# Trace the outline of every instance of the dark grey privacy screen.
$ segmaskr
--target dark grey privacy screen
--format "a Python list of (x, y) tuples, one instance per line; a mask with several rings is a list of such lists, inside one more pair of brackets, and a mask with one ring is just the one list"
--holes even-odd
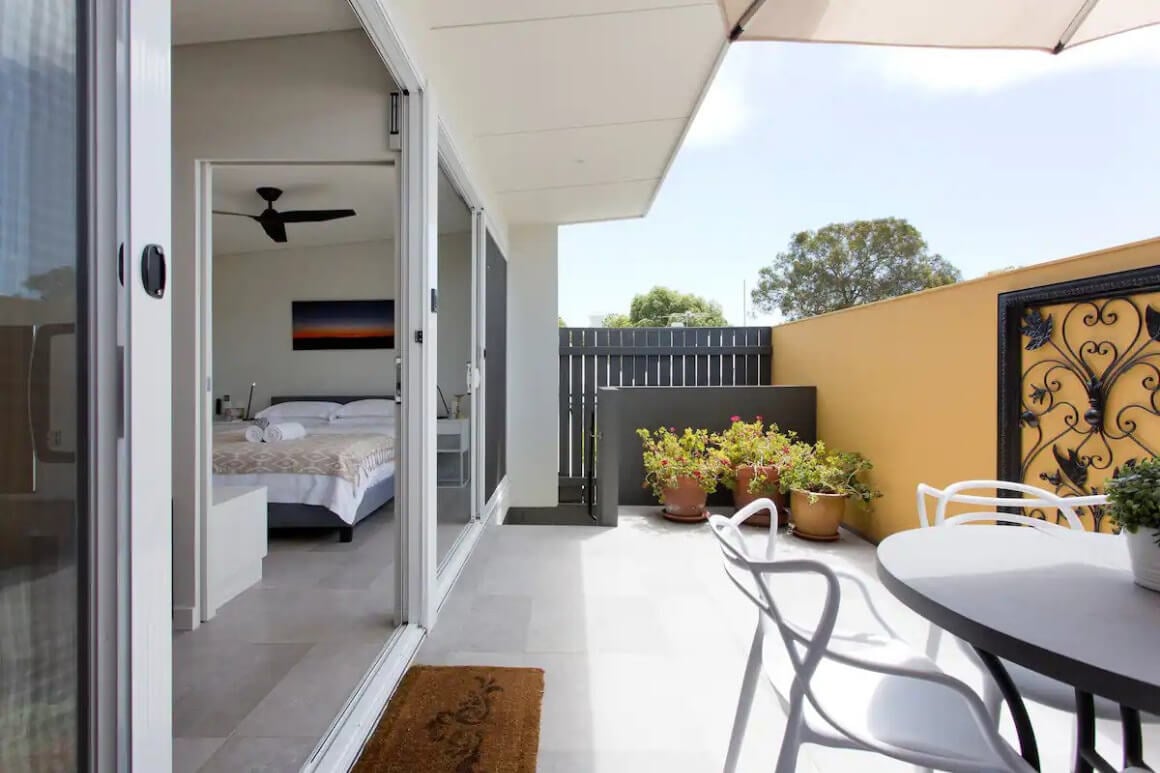
[(770, 385), (772, 373), (771, 329), (767, 327), (720, 327), (712, 328), (560, 328), (560, 351), (559, 474), (562, 482), (583, 480), (588, 473), (588, 436), (597, 408), (597, 391), (605, 387), (705, 387)]
[(506, 472), (507, 324), (507, 261), (490, 233), (487, 234), (486, 257), (485, 404), (485, 501), (489, 501)]
[[(641, 486), (644, 474), (640, 440), (636, 434), (636, 428), (666, 426), (704, 428), (716, 432), (727, 429), (734, 414), (750, 420), (759, 415), (783, 429), (795, 431), (801, 440), (813, 443), (816, 439), (816, 388), (811, 386), (712, 387), (658, 387), (602, 388), (600, 392), (599, 437), (597, 447), (599, 518), (601, 525), (616, 525), (617, 505), (649, 505), (657, 503), (650, 491)], [(728, 505), (730, 496), (722, 491), (710, 497), (710, 505)]]

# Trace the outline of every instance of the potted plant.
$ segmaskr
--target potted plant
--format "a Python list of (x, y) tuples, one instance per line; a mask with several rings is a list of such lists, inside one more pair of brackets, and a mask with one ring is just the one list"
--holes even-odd
[[(752, 422), (743, 421), (740, 416), (732, 416), (729, 429), (712, 436), (712, 441), (718, 450), (723, 465), (721, 482), (733, 491), (734, 508), (741, 509), (760, 497), (770, 497), (777, 506), (780, 527), (787, 521), (786, 498), (779, 486), (780, 470), (785, 465), (790, 447), (793, 443), (794, 433), (782, 434), (775, 423), (765, 427), (763, 417), (759, 416)], [(767, 510), (750, 517), (745, 523), (757, 526), (769, 526), (771, 513)]]
[(790, 493), (790, 510), (792, 514), (792, 534), (810, 540), (831, 541), (839, 538), (838, 529), (844, 515), (846, 501), (852, 497), (867, 507), (880, 493), (862, 481), (859, 476), (872, 469), (872, 464), (859, 453), (829, 450), (822, 441), (812, 445), (800, 442), (792, 445), (781, 473), (781, 489)]
[(1126, 466), (1118, 471), (1106, 486), (1111, 516), (1125, 534), (1135, 582), (1143, 587), (1160, 592), (1160, 456)]
[(664, 506), (662, 511), (667, 519), (681, 521), (700, 521), (706, 518), (706, 503), (708, 494), (717, 488), (722, 466), (719, 455), (710, 445), (708, 430), (687, 428), (680, 432), (673, 428), (661, 427), (655, 430), (638, 429), (637, 434), (642, 439), (645, 474), (644, 486), (650, 488)]

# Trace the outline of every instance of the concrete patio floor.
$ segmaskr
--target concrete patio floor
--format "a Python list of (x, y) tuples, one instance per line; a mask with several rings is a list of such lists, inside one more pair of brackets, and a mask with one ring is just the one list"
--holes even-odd
[[(716, 545), (706, 525), (675, 525), (641, 511), (627, 511), (616, 528), (564, 526), (490, 526), (447, 601), (417, 661), (430, 664), (480, 664), (543, 667), (546, 677), (540, 740), (539, 770), (568, 772), (713, 771), (722, 767), (755, 613), (724, 575)], [(892, 625), (919, 648), (925, 640), (928, 625), (890, 596), (876, 581), (873, 546), (845, 531), (839, 543), (809, 543), (779, 534), (778, 558), (809, 557), (861, 572), (870, 581), (876, 602)], [(765, 683), (757, 695), (740, 770), (772, 771), (785, 719), (770, 687)], [(1070, 770), (1072, 726), (1068, 715), (1030, 705), (1045, 771)], [(798, 769), (815, 773), (839, 773), (914, 770), (910, 766), (870, 754), (807, 747)], [(977, 669), (953, 644), (944, 643), (939, 663), (977, 689), (982, 680)], [(822, 587), (812, 581), (794, 579), (791, 605), (817, 609)], [(1119, 760), (1118, 724), (1100, 724), (1100, 749), (1109, 760)], [(860, 626), (864, 618), (855, 598), (843, 602), (840, 626)], [(1145, 729), (1145, 747), (1156, 759), (1160, 736), (1154, 727)], [(764, 529), (750, 529), (749, 540), (765, 540)], [(1003, 733), (1013, 740), (1011, 722), (1005, 717)]]

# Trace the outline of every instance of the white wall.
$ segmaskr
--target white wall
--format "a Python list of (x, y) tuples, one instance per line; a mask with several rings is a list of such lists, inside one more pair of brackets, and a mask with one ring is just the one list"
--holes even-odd
[(379, 56), (361, 30), (347, 32), (175, 47), (172, 60), (173, 164), (171, 292), (173, 299), (173, 389), (174, 587), (175, 607), (192, 608), (199, 582), (197, 513), (200, 507), (201, 486), (209, 464), (208, 441), (199, 448), (197, 429), (201, 412), (213, 410), (207, 386), (209, 364), (199, 361), (202, 346), (196, 321), (199, 313), (199, 268), (196, 258), (196, 162), (200, 160), (371, 161), (388, 159), (389, 94), (395, 88)]
[(291, 337), (291, 302), (297, 300), (363, 300), (396, 298), (394, 245), (390, 240), (364, 243), (286, 249), (213, 257), (213, 361), (214, 397), (229, 393), (235, 405), (244, 405), (251, 382), (255, 382), (254, 411), (267, 406), (272, 395), (317, 394), (348, 394), (385, 395), (394, 393), (394, 350), (336, 351), (293, 351)]
[(510, 480), (510, 502), (512, 506), (535, 507), (554, 506), (558, 503), (559, 349), (558, 324), (558, 228), (550, 226), (511, 227), (508, 257), (508, 434), (508, 473)]
[[(467, 393), (467, 385), (465, 364), (471, 359), (471, 322), (472, 298), (471, 233), (466, 232), (441, 235), (438, 241), (438, 286), (439, 294), (437, 372), (438, 384), (450, 406), (454, 408), (454, 395)], [(466, 399), (462, 405), (465, 412), (469, 410), (469, 403)]]

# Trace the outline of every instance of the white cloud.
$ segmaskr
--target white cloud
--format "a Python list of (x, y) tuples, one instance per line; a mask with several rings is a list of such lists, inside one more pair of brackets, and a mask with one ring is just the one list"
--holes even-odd
[(750, 56), (734, 45), (728, 54), (709, 89), (692, 123), (686, 142), (686, 147), (699, 148), (718, 146), (726, 143), (742, 133), (748, 124), (751, 116), (745, 93), (745, 80), (750, 69)]
[(990, 93), (1038, 79), (1076, 72), (1128, 66), (1160, 68), (1160, 27), (1151, 27), (1081, 45), (1054, 56), (1043, 52), (886, 48), (862, 49), (859, 67), (872, 70), (889, 81), (902, 85), (942, 92)]

